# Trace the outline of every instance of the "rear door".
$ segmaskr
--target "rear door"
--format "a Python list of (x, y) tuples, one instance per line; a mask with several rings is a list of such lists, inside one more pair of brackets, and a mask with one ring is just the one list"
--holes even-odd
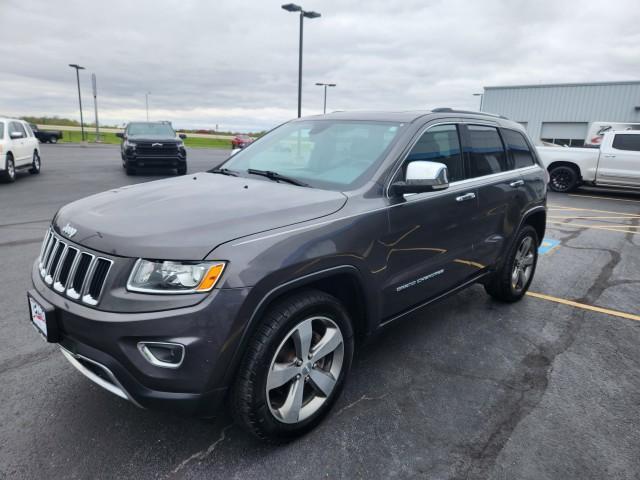
[(12, 145), (11, 150), (13, 153), (15, 166), (18, 167), (24, 165), (27, 157), (28, 146), (26, 143), (26, 139), (27, 135), (26, 131), (20, 122), (16, 121), (11, 121), (9, 124), (9, 137), (11, 138), (11, 133), (19, 133), (21, 137), (10, 140)]
[(525, 183), (508, 152), (499, 129), (495, 124), (473, 122), (463, 126), (463, 144), (468, 178), (473, 179), (478, 191), (478, 212), (475, 220), (474, 245), (469, 261), (478, 268), (485, 268), (495, 264), (518, 225), (525, 201), (524, 188)]
[(606, 135), (605, 140), (602, 146), (597, 171), (596, 183), (599, 184), (640, 187), (640, 133), (621, 133), (613, 135)]
[(23, 125), (27, 135), (25, 144), (27, 160), (31, 163), (33, 159), (33, 152), (38, 148), (39, 142), (33, 131), (28, 123), (24, 122)]
[(386, 262), (375, 274), (382, 276), (383, 316), (388, 318), (437, 296), (470, 278), (477, 272), (477, 268), (468, 263), (473, 247), (473, 223), (477, 216), (477, 190), (465, 181), (464, 161), (461, 152), (459, 126), (453, 120), (445, 123), (427, 125), (405, 158), (394, 178), (399, 180), (404, 177), (407, 165), (412, 161), (425, 160), (447, 164), (451, 184), (447, 190), (409, 195), (391, 201), (397, 202), (388, 209), (390, 231), (387, 236), (379, 242), (386, 251)]

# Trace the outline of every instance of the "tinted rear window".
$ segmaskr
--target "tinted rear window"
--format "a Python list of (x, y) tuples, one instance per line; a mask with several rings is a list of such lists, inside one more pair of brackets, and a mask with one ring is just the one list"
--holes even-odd
[(469, 177), (472, 178), (493, 174), (508, 170), (506, 155), (498, 130), (494, 127), (475, 125), (468, 125), (467, 128), (471, 145), (467, 146), (467, 150), (469, 161)]
[(511, 168), (521, 168), (533, 165), (535, 163), (533, 154), (523, 135), (519, 132), (513, 130), (503, 129), (502, 131), (504, 140), (508, 148), (511, 164)]
[(0, 139), (3, 139), (4, 137), (4, 122), (0, 122)]
[(613, 141), (613, 148), (621, 150), (640, 151), (640, 135), (636, 134), (616, 134)]

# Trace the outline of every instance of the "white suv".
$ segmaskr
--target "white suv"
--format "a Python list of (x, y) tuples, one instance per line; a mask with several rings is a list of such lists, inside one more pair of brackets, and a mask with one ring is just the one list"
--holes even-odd
[(14, 182), (17, 170), (22, 169), (28, 169), (30, 173), (35, 174), (39, 173), (41, 165), (39, 143), (27, 122), (21, 120), (5, 118), (0, 118), (0, 180), (7, 182)]

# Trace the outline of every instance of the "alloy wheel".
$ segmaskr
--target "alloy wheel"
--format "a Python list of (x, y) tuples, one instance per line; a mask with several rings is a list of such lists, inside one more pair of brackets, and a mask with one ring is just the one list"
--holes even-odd
[(334, 390), (342, 369), (344, 357), (344, 342), (342, 332), (336, 323), (328, 317), (316, 316), (301, 321), (288, 333), (278, 347), (270, 365), (266, 385), (266, 398), (270, 411), (278, 421), (289, 424), (294, 424), (305, 420), (318, 411)]
[(532, 237), (525, 236), (518, 247), (515, 256), (513, 269), (511, 277), (511, 287), (514, 293), (518, 294), (525, 289), (532, 275), (535, 257), (535, 243)]

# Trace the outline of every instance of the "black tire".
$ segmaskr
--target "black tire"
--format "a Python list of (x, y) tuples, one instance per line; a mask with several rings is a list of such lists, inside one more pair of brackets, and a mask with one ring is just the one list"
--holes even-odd
[(52, 145), (53, 144), (57, 143), (58, 139), (57, 137), (53, 136), (51, 137), (50, 137), (49, 141)]
[(552, 168), (549, 172), (549, 178), (550, 176), (549, 185), (550, 189), (559, 193), (567, 193), (572, 191), (578, 186), (579, 180), (579, 172), (573, 167), (566, 165), (560, 165)]
[(34, 151), (32, 163), (32, 167), (28, 171), (32, 174), (38, 174), (40, 173), (41, 165), (41, 160), (38, 153)]
[[(229, 398), (230, 406), (234, 417), (241, 427), (263, 441), (271, 443), (282, 443), (304, 434), (314, 428), (330, 410), (341, 391), (351, 366), (353, 351), (353, 331), (351, 321), (347, 312), (340, 302), (332, 296), (318, 290), (303, 290), (278, 302), (269, 308), (248, 344)], [(306, 418), (299, 421), (300, 416), (296, 413), (295, 420), (287, 422), (277, 417), (273, 410), (274, 404), (269, 395), (283, 387), (291, 397), (296, 381), (308, 399), (300, 401), (303, 408), (309, 405), (318, 391), (312, 380), (307, 382), (314, 372), (308, 369), (310, 363), (315, 361), (310, 353), (306, 365), (300, 366), (303, 362), (290, 364), (302, 370), (305, 376), (304, 381), (298, 375), (267, 393), (267, 379), (279, 354), (289, 340), (293, 338), (292, 332), (301, 325), (315, 320), (319, 317), (330, 319), (333, 325), (338, 327), (342, 337), (341, 359), (335, 360), (334, 355), (338, 348), (324, 358), (331, 356), (330, 362), (341, 366), (332, 391), (328, 395), (319, 397), (323, 403)], [(312, 369), (325, 367), (317, 367), (314, 362)]]
[[(539, 240), (535, 229), (531, 225), (526, 225), (521, 228), (500, 267), (485, 284), (485, 289), (488, 294), (497, 300), (509, 303), (515, 302), (521, 299), (527, 291), (534, 277), (538, 256), (538, 252)], [(519, 259), (519, 254), (526, 239), (530, 239), (531, 243), (531, 258), (532, 262), (525, 281), (520, 276), (516, 281), (516, 285), (514, 288), (513, 280), (517, 265), (521, 267), (529, 260)], [(527, 272), (526, 268), (523, 269), (523, 275)]]
[(177, 175), (185, 175), (187, 172), (187, 168), (186, 164), (183, 166), (178, 166), (177, 169)]
[(3, 172), (0, 176), (0, 180), (6, 183), (10, 183), (14, 182), (16, 177), (15, 166), (14, 160), (11, 154), (9, 153), (6, 158), (5, 170)]
[(126, 175), (131, 176), (137, 175), (136, 174), (136, 169), (128, 165), (125, 165), (125, 169)]

